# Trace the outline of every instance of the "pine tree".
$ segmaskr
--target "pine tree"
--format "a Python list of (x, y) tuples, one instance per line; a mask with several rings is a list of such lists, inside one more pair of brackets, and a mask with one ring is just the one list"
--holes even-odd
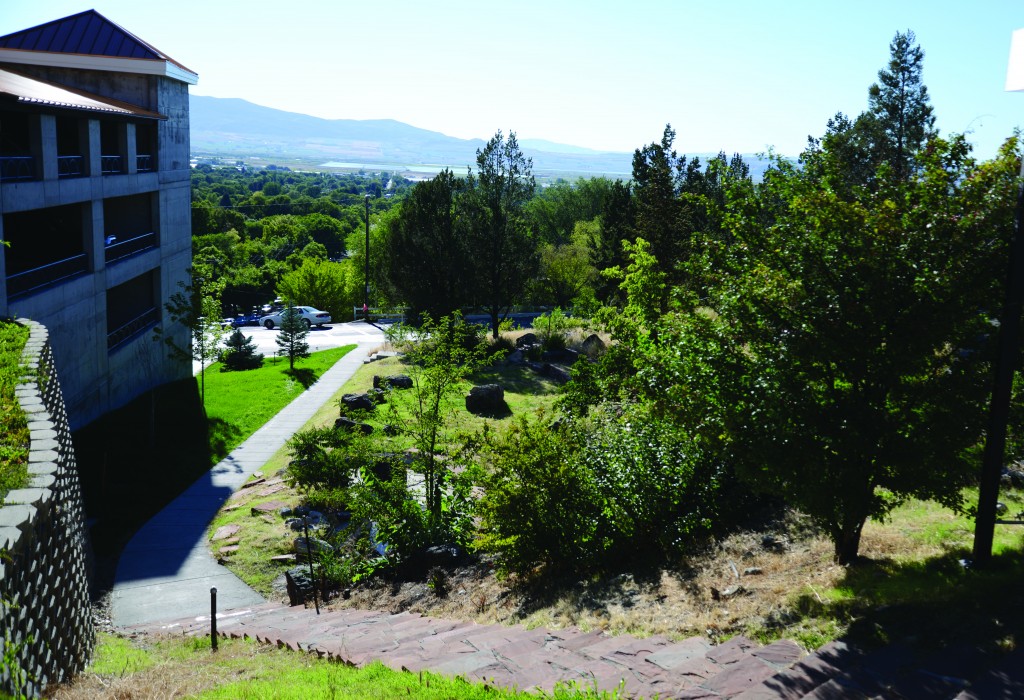
[(290, 370), (294, 370), (294, 363), (297, 358), (304, 358), (309, 356), (309, 346), (306, 340), (309, 332), (308, 324), (298, 311), (292, 307), (288, 307), (281, 315), (282, 320), (279, 334), (276, 340), (277, 345), (289, 358)]
[(262, 366), (263, 354), (257, 352), (251, 336), (245, 336), (239, 327), (230, 336), (226, 342), (227, 352), (224, 361), (224, 367), (228, 370), (245, 370), (258, 368)]

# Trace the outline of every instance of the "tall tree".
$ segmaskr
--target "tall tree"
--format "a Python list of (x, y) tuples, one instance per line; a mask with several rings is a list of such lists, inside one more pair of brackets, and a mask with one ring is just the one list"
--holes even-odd
[(402, 203), (396, 215), (386, 220), (385, 255), (384, 267), (398, 298), (409, 306), (413, 315), (423, 314), (435, 318), (445, 316), (460, 308), (467, 299), (467, 281), (471, 267), (468, 254), (466, 230), (468, 223), (461, 198), (465, 183), (455, 177), (450, 170), (446, 169), (432, 179), (419, 183)]
[(887, 69), (879, 70), (878, 81), (869, 87), (869, 114), (879, 137), (876, 147), (878, 159), (890, 164), (898, 180), (906, 179), (913, 170), (913, 157), (935, 133), (934, 128), (935, 118), (926, 87), (921, 80), (924, 54), (919, 45), (915, 45), (915, 34), (909, 30), (905, 33), (897, 33), (890, 44), (890, 59)]
[(477, 176), (467, 178), (468, 195), (473, 206), (473, 223), (468, 237), (469, 249), (474, 268), (475, 303), (484, 309), (490, 317), (493, 337), (497, 338), (499, 324), (522, 296), (527, 283), (534, 275), (537, 268), (536, 246), (525, 215), (525, 207), (535, 193), (535, 180), (532, 174), (532, 160), (521, 152), (514, 132), (506, 140), (499, 130), (483, 149), (477, 149)]
[[(842, 163), (817, 163), (838, 156), (827, 148), (805, 152), (806, 168), (780, 162), (753, 199), (727, 200), (729, 231), (737, 238), (732, 273), (707, 303), (716, 313), (668, 316), (663, 322), (658, 342), (673, 352), (650, 352), (639, 364), (638, 387), (657, 386), (663, 411), (679, 411), (685, 424), (702, 427), (711, 441), (726, 436), (725, 454), (754, 484), (784, 497), (815, 519), (831, 536), (839, 563), (856, 560), (865, 519), (884, 516), (907, 497), (929, 498), (954, 508), (963, 507), (961, 489), (973, 478), (967, 452), (980, 438), (990, 382), (984, 340), (991, 332), (989, 309), (998, 308), (1000, 275), (1012, 222), (1018, 154), (1012, 141), (993, 162), (978, 167), (961, 136), (947, 142), (936, 138), (911, 180), (883, 182), (877, 192), (862, 188), (855, 199), (847, 198), (820, 175), (841, 169)], [(662, 377), (679, 377), (679, 385), (662, 390)]]
[(200, 383), (202, 404), (205, 408), (205, 366), (215, 360), (221, 352), (220, 345), (226, 333), (221, 324), (221, 309), (220, 296), (223, 285), (197, 274), (196, 270), (190, 270), (189, 282), (179, 282), (180, 291), (172, 295), (164, 305), (173, 322), (181, 324), (189, 330), (189, 339), (187, 345), (182, 345), (173, 334), (167, 333), (161, 327), (155, 330), (155, 339), (165, 343), (172, 358), (183, 363), (200, 362)]
[(307, 340), (309, 329), (307, 322), (295, 308), (290, 306), (281, 315), (282, 320), (279, 333), (275, 339), (276, 343), (283, 353), (289, 357), (289, 369), (294, 370), (295, 359), (309, 357), (309, 346)]

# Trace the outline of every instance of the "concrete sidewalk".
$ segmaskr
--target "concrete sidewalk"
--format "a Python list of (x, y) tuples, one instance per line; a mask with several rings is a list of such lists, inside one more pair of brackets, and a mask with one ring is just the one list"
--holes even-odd
[(213, 517), (231, 494), (268, 461), (361, 366), (369, 351), (380, 344), (378, 339), (361, 343), (324, 374), (319, 380), (143, 526), (128, 543), (120, 556), (112, 592), (112, 621), (115, 626), (122, 627), (210, 613), (210, 587), (218, 588), (218, 608), (225, 609), (261, 604), (264, 599), (216, 561), (207, 547), (206, 530)]

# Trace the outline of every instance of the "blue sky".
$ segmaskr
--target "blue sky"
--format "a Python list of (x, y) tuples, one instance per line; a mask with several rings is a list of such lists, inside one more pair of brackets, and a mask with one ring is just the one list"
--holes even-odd
[(461, 138), (487, 138), (497, 130), (601, 150), (629, 151), (658, 139), (669, 121), (678, 133), (676, 145), (680, 153), (776, 151), (794, 156), (837, 110), (854, 116), (867, 107), (867, 90), (888, 58), (888, 44), (897, 31), (913, 30), (925, 53), (924, 74), (942, 133), (968, 132), (977, 156), (987, 159), (1024, 119), (1024, 93), (1004, 93), (1011, 33), (1024, 25), (1024, 4), (1017, 0), (862, 0), (856, 3), (821, 0), (756, 1), (616, 0), (391, 0), (385, 3), (348, 0), (179, 0), (158, 5), (131, 0), (92, 0), (91, 4), (61, 0), (15, 0), (0, 10), (0, 35), (93, 8), (200, 74), (192, 94), (243, 98), (262, 105), (329, 118), (394, 119)]

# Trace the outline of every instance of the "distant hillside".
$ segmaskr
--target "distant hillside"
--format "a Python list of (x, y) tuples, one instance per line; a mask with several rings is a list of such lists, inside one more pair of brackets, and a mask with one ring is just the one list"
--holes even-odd
[[(405, 167), (427, 172), (446, 166), (461, 175), (475, 160), (475, 151), (486, 144), (480, 139), (460, 139), (392, 120), (329, 120), (260, 106), (241, 99), (192, 95), (190, 99), (191, 148), (194, 154), (308, 161), (313, 166), (328, 163), (365, 164), (368, 168)], [(599, 151), (537, 139), (521, 139), (520, 144), (525, 154), (533, 158), (534, 172), (539, 176), (571, 178), (582, 175), (600, 175), (628, 179), (631, 174), (632, 154)], [(758, 179), (764, 167), (752, 157), (745, 156)], [(710, 154), (691, 154), (705, 158)]]

